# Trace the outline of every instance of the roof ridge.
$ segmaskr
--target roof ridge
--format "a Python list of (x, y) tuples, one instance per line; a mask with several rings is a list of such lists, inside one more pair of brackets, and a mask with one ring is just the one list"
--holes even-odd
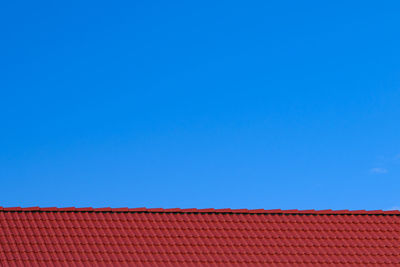
[(289, 210), (273, 209), (232, 209), (228, 208), (222, 209), (217, 209), (211, 208), (203, 209), (189, 208), (191, 209), (171, 208), (167, 209), (161, 208), (147, 208), (143, 207), (137, 208), (113, 208), (107, 207), (99, 208), (85, 207), (81, 208), (71, 207), (64, 207), (60, 208), (56, 207), (4, 207), (0, 206), (0, 212), (132, 212), (155, 213), (218, 213), (241, 214), (299, 214), (322, 215), (400, 215), (400, 210), (333, 210), (329, 209), (325, 210), (301, 210), (293, 209)]

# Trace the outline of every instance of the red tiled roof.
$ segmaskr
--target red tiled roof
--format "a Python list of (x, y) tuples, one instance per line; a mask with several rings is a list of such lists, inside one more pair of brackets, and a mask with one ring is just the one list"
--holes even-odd
[(400, 211), (334, 211), (330, 210), (316, 211), (283, 210), (177, 209), (79, 208), (0, 208), (0, 266), (46, 266), (50, 265), (65, 266), (194, 266), (214, 265), (269, 266), (400, 266)]

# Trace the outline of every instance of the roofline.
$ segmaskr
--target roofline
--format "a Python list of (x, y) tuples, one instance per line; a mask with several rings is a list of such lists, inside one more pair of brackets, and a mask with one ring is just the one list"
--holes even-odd
[(168, 209), (158, 208), (112, 208), (108, 207), (102, 208), (96, 208), (86, 207), (82, 208), (70, 207), (59, 208), (55, 207), (0, 207), (0, 212), (100, 212), (123, 213), (202, 213), (225, 214), (266, 214), (289, 215), (303, 215), (301, 214), (310, 215), (400, 215), (400, 210), (390, 210), (386, 211), (380, 210), (329, 210), (331, 209), (323, 210), (299, 210), (295, 209), (291, 210), (271, 209), (270, 210), (260, 209), (215, 209), (211, 208), (205, 209), (198, 209), (194, 208), (188, 209), (172, 208)]

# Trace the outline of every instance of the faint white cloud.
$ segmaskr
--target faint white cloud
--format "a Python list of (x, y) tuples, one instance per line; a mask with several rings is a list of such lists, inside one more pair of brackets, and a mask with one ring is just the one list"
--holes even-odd
[(376, 174), (385, 174), (389, 171), (385, 168), (377, 167), (370, 169), (370, 172)]
[(390, 211), (395, 210), (400, 210), (400, 207), (399, 206), (396, 206), (392, 207), (388, 209), (385, 209)]

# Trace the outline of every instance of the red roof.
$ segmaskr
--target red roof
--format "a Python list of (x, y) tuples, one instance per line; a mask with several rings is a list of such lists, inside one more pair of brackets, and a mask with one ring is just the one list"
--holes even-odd
[(318, 211), (279, 210), (181, 209), (148, 209), (142, 208), (132, 209), (122, 208), (118, 209), (104, 208), (0, 208), (0, 266), (46, 266), (50, 265), (67, 266), (191, 266), (196, 265), (289, 266), (318, 266), (323, 265), (338, 266), (400, 266), (400, 211), (334, 211), (330, 210)]

